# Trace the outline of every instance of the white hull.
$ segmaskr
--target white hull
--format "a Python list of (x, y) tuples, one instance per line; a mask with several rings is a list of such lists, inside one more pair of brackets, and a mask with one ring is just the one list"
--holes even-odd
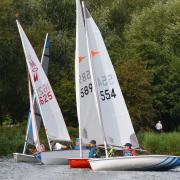
[[(43, 152), (41, 154), (41, 161), (43, 164), (50, 165), (68, 165), (68, 159), (73, 158), (79, 158), (80, 154), (80, 151), (78, 150), (63, 150), (59, 151), (55, 151)], [(87, 150), (83, 151), (83, 157), (88, 157), (88, 151)]]
[(13, 153), (14, 158), (16, 162), (22, 162), (37, 163), (41, 161), (36, 160), (34, 156), (33, 155), (29, 155), (20, 153)]
[(160, 171), (172, 169), (178, 166), (180, 166), (180, 157), (176, 156), (160, 155), (140, 155), (142, 156), (137, 156), (121, 157), (107, 158), (109, 159), (104, 158), (96, 159), (91, 159), (89, 160), (91, 167), (93, 170), (112, 171), (129, 170), (148, 171)]

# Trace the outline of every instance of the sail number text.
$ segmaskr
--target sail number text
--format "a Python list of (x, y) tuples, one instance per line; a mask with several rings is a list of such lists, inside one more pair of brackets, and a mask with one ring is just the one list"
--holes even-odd
[(38, 88), (38, 94), (40, 105), (42, 105), (50, 101), (50, 99), (51, 101), (53, 97), (50, 89), (48, 84), (49, 83), (45, 84)]
[[(97, 77), (97, 84), (99, 87), (102, 86), (106, 86), (114, 84), (113, 78), (112, 74), (107, 74), (109, 75), (104, 75)], [(86, 80), (90, 80), (91, 79), (91, 75), (89, 70), (88, 70), (83, 73), (79, 75), (79, 82), (80, 84), (86, 82)]]
[(99, 77), (97, 77), (97, 83), (99, 87), (102, 86), (106, 86), (114, 84), (113, 77), (111, 74), (106, 75), (108, 76), (103, 75)]
[(116, 98), (116, 94), (114, 88), (112, 88), (111, 92), (109, 89), (103, 90), (100, 91), (101, 100), (103, 101), (108, 100), (112, 98)]
[(87, 80), (91, 78), (90, 71), (88, 70), (86, 71), (80, 75), (79, 76), (79, 83), (85, 82)]
[(82, 88), (81, 89), (80, 94), (81, 92), (81, 97), (85, 97), (83, 96), (90, 94), (88, 93), (92, 93), (92, 88), (93, 90), (92, 83), (89, 83), (89, 85), (85, 86)]

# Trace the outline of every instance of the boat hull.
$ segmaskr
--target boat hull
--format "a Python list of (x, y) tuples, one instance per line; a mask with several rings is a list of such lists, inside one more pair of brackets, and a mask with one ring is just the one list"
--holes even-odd
[(107, 158), (109, 159), (103, 158), (105, 159), (90, 159), (89, 161), (92, 169), (98, 171), (98, 170), (107, 171), (118, 171), (122, 170), (143, 171), (164, 171), (175, 168), (178, 166), (180, 166), (180, 157), (176, 156), (160, 155), (143, 155), (141, 156), (137, 156), (121, 157)]
[[(77, 158), (81, 155), (78, 154), (80, 154), (79, 150), (62, 150), (60, 151), (56, 151), (42, 152), (41, 155), (41, 161), (43, 164), (50, 165), (68, 165), (68, 159), (73, 158)], [(88, 157), (88, 152), (86, 149), (84, 152), (83, 150), (84, 157)]]
[(41, 162), (37, 160), (33, 155), (29, 155), (20, 153), (13, 153), (13, 156), (16, 162), (23, 162), (36, 163)]
[(72, 158), (68, 160), (68, 165), (69, 163), (70, 168), (91, 168), (90, 164), (88, 160), (88, 158)]

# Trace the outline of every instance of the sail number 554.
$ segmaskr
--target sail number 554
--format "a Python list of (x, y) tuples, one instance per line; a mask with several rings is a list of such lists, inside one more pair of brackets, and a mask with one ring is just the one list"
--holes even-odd
[(111, 92), (109, 89), (103, 90), (100, 91), (101, 100), (103, 101), (108, 100), (112, 98), (116, 98), (116, 94), (114, 88), (112, 88)]

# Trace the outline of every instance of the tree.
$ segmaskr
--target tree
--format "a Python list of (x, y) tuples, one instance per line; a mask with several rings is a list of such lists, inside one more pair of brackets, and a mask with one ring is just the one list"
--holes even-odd
[[(167, 83), (168, 79), (172, 76), (171, 73), (175, 73), (175, 71), (171, 71), (170, 68), (171, 64), (179, 60), (179, 49), (178, 40), (180, 16), (180, 2), (176, 0), (168, 0), (166, 4), (161, 3), (157, 3), (153, 6), (145, 9), (140, 13), (134, 14), (132, 20), (125, 33), (127, 41), (126, 45), (126, 49), (128, 49), (128, 57), (137, 57), (143, 60), (147, 64), (147, 68), (149, 69), (152, 76), (151, 87), (151, 93), (153, 97), (153, 104), (159, 117), (163, 122), (167, 130), (173, 129), (168, 126), (172, 121), (176, 121), (174, 116), (171, 115), (171, 113), (167, 113), (169, 110), (169, 106), (166, 100), (167, 96), (171, 96), (175, 98), (174, 91), (179, 91), (175, 89), (172, 91), (167, 91)], [(180, 104), (175, 103), (172, 107), (178, 109), (179, 105)], [(178, 86), (178, 80), (173, 82), (177, 85), (174, 87)], [(178, 106), (176, 108), (174, 106)], [(173, 101), (170, 102), (173, 103)]]
[(116, 71), (126, 103), (135, 128), (137, 131), (145, 129), (149, 129), (153, 126), (154, 122), (153, 123), (154, 117), (154, 110), (152, 106), (152, 99), (150, 95), (150, 83), (148, 71), (146, 70), (146, 66), (141, 61), (133, 60), (129, 60), (127, 61), (122, 63), (116, 64)]

